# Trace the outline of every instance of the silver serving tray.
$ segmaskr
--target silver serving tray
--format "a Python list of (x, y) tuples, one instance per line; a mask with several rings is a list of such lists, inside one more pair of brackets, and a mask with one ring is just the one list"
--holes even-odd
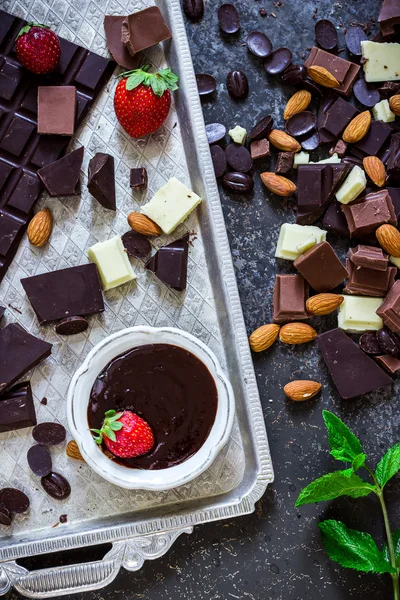
[[(175, 94), (175, 104), (166, 125), (149, 139), (132, 142), (117, 125), (111, 106), (116, 81), (112, 79), (72, 142), (72, 148), (85, 144), (85, 160), (82, 178), (82, 197), (64, 200), (42, 197), (38, 207), (51, 206), (56, 224), (50, 242), (44, 249), (32, 248), (25, 239), (0, 288), (0, 304), (10, 305), (5, 322), (18, 321), (27, 329), (54, 344), (52, 356), (30, 373), (39, 421), (56, 420), (66, 425), (65, 397), (71, 375), (94, 344), (112, 332), (131, 325), (175, 326), (189, 331), (207, 343), (217, 355), (234, 388), (237, 414), (231, 439), (208, 471), (190, 484), (168, 492), (129, 492), (108, 484), (91, 471), (86, 464), (68, 459), (63, 448), (53, 452), (54, 469), (63, 473), (71, 481), (72, 493), (69, 501), (58, 503), (47, 497), (27, 466), (26, 452), (32, 442), (29, 429), (0, 435), (0, 487), (15, 486), (26, 491), (31, 499), (31, 509), (28, 515), (16, 518), (11, 533), (3, 528), (0, 532), (0, 596), (14, 586), (23, 596), (43, 598), (99, 589), (111, 582), (122, 567), (131, 571), (139, 570), (145, 561), (163, 556), (181, 533), (191, 533), (195, 525), (251, 513), (274, 477), (263, 416), (215, 177), (211, 160), (189, 47), (179, 0), (156, 0), (173, 31), (173, 41), (152, 50), (146, 58), (156, 67), (167, 64), (180, 76), (180, 89)], [(175, 233), (174, 238), (188, 230), (196, 230), (198, 238), (191, 249), (187, 291), (183, 294), (175, 293), (159, 282), (136, 261), (137, 282), (106, 293), (106, 313), (91, 317), (89, 331), (65, 340), (56, 335), (51, 327), (40, 327), (19, 283), (22, 276), (87, 262), (86, 249), (95, 242), (126, 230), (126, 215), (146, 202), (146, 196), (131, 196), (128, 182), (129, 166), (147, 166), (150, 175), (148, 197), (174, 174), (194, 189), (204, 200), (199, 210)], [(102, 23), (103, 15), (115, 13), (115, 1), (103, 0), (96, 5), (88, 0), (70, 0), (70, 4), (49, 0), (0, 0), (0, 7), (26, 19), (49, 24), (61, 35), (104, 55), (106, 51)], [(98, 206), (86, 191), (87, 162), (96, 151), (108, 151), (114, 155), (116, 162), (118, 210), (116, 216)], [(95, 545), (112, 542), (112, 548), (101, 561), (30, 572), (16, 563), (19, 558)], [(125, 3), (124, 14), (152, 5), (151, 0), (132, 0)], [(68, 514), (68, 524), (55, 526), (60, 514)], [(170, 239), (164, 236), (155, 241), (155, 249)], [(47, 396), (47, 407), (39, 401)]]

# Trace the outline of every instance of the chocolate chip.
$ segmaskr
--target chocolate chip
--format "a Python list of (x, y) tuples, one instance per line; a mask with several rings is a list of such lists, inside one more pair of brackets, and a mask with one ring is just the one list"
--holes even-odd
[(200, 96), (207, 95), (213, 93), (216, 89), (217, 84), (216, 79), (212, 76), (208, 74), (196, 74), (196, 78), (198, 90)]
[(232, 98), (237, 99), (243, 99), (247, 97), (249, 92), (249, 88), (248, 81), (247, 77), (244, 72), (236, 70), (230, 72), (227, 77), (227, 88), (229, 93)]
[(45, 397), (43, 397), (41, 401), (40, 401), (42, 405), (45, 405), (46, 406), (48, 402), (47, 398)]
[(380, 101), (380, 94), (378, 89), (373, 85), (366, 82), (363, 78), (359, 78), (354, 84), (353, 88), (353, 92), (356, 98), (359, 102), (365, 106), (370, 108), (374, 106)]
[(238, 12), (236, 8), (231, 4), (223, 4), (218, 10), (218, 17), (219, 25), (222, 31), (227, 34), (232, 34), (237, 32), (240, 28), (240, 17)]
[(88, 328), (89, 324), (86, 318), (79, 316), (71, 316), (73, 317), (68, 317), (62, 320), (56, 325), (55, 330), (59, 335), (63, 335), (67, 336), (71, 335), (75, 335), (84, 331)]
[(382, 354), (382, 350), (378, 342), (376, 332), (367, 332), (360, 336), (359, 343), (359, 347), (366, 353), (372, 355), (377, 355)]
[(383, 328), (378, 331), (376, 335), (378, 343), (381, 349), (384, 353), (397, 358), (400, 357), (400, 338), (396, 334), (385, 328)]
[(361, 56), (362, 52), (361, 47), (361, 41), (364, 41), (368, 39), (367, 35), (361, 27), (358, 26), (354, 27), (349, 27), (346, 32), (345, 37), (345, 42), (348, 49), (350, 53), (356, 56)]
[(49, 452), (46, 446), (42, 445), (33, 445), (28, 451), (27, 455), (27, 459), (29, 466), (34, 474), (41, 477), (47, 475), (51, 472), (52, 468), (52, 460)]
[(248, 134), (248, 140), (253, 141), (265, 138), (267, 138), (272, 130), (273, 126), (273, 118), (269, 115), (260, 120), (251, 130)]
[(152, 247), (150, 241), (143, 235), (135, 231), (128, 231), (121, 238), (125, 249), (128, 255), (137, 258), (144, 259), (150, 255)]
[(252, 190), (254, 186), (254, 182), (253, 177), (247, 174), (238, 172), (230, 172), (224, 176), (222, 181), (223, 187), (229, 191), (240, 193), (247, 193)]
[(282, 73), (290, 64), (292, 60), (292, 52), (287, 48), (283, 47), (277, 49), (268, 56), (264, 62), (264, 67), (268, 74), (272, 75), (276, 75)]
[(68, 520), (68, 518), (66, 514), (62, 514), (61, 516), (60, 514), (59, 521), (61, 523), (66, 523)]
[(5, 508), (11, 513), (22, 514), (27, 512), (29, 508), (30, 504), (29, 498), (21, 491), (17, 489), (13, 488), (4, 488), (0, 490), (0, 506)]
[(227, 160), (226, 155), (224, 150), (221, 146), (217, 145), (213, 145), (210, 149), (213, 163), (214, 167), (215, 174), (217, 178), (221, 177), (225, 174), (227, 167)]
[(183, 9), (187, 18), (193, 21), (199, 21), (203, 17), (204, 13), (204, 4), (203, 0), (183, 0)]
[(48, 495), (55, 499), (61, 500), (65, 500), (69, 497), (71, 492), (71, 488), (69, 482), (59, 473), (52, 472), (47, 475), (41, 478), (41, 485)]
[(252, 169), (253, 163), (250, 153), (245, 147), (239, 144), (232, 143), (228, 145), (225, 152), (228, 163), (236, 172), (246, 173)]
[(327, 51), (331, 51), (337, 47), (338, 40), (338, 36), (337, 31), (334, 25), (329, 19), (323, 19), (318, 21), (315, 25), (315, 34), (316, 40), (319, 46), (323, 49)]
[(286, 84), (294, 86), (301, 84), (305, 78), (307, 73), (307, 70), (305, 66), (301, 64), (293, 64), (288, 67), (282, 72), (281, 77), (281, 81)]
[(9, 526), (11, 525), (12, 520), (12, 516), (8, 510), (4, 507), (0, 507), (0, 525)]
[(320, 136), (318, 132), (319, 131), (312, 131), (310, 135), (307, 137), (303, 138), (300, 142), (303, 150), (307, 151), (311, 151), (316, 149), (319, 147), (320, 143)]
[(272, 51), (272, 44), (270, 40), (264, 33), (258, 31), (254, 31), (249, 33), (246, 42), (248, 49), (256, 56), (261, 58), (265, 58), (269, 56)]
[(206, 132), (209, 145), (216, 143), (220, 141), (224, 138), (226, 134), (226, 130), (225, 126), (219, 123), (212, 123), (206, 125)]
[(303, 136), (309, 133), (315, 129), (316, 125), (316, 116), (312, 112), (308, 111), (303, 111), (294, 115), (286, 121), (286, 129), (289, 134), (295, 137), (298, 136)]
[(48, 446), (58, 445), (64, 441), (66, 436), (66, 430), (61, 424), (49, 422), (47, 422), (36, 425), (32, 431), (32, 435), (36, 442), (43, 445)]

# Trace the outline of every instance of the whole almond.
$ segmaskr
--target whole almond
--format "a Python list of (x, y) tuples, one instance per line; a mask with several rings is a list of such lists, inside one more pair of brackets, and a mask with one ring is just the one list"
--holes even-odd
[(280, 330), (279, 336), (282, 343), (291, 344), (300, 344), (309, 342), (314, 340), (317, 336), (316, 330), (309, 325), (304, 323), (298, 322), (293, 322), (282, 326)]
[(296, 191), (296, 185), (292, 181), (285, 177), (276, 174), (272, 172), (265, 172), (261, 174), (261, 178), (264, 185), (272, 192), (277, 195), (285, 197), (293, 195)]
[(286, 396), (290, 399), (294, 401), (302, 401), (307, 400), (313, 397), (318, 394), (321, 389), (321, 383), (310, 380), (296, 380), (289, 383), (284, 386), (284, 392)]
[(333, 74), (329, 72), (326, 68), (319, 66), (310, 66), (307, 71), (310, 78), (317, 83), (325, 87), (330, 88), (335, 88), (340, 86), (339, 81), (335, 78)]
[(50, 236), (52, 230), (53, 220), (51, 211), (47, 208), (45, 208), (37, 213), (32, 219), (29, 224), (27, 232), (28, 238), (30, 243), (35, 246), (40, 247), (44, 246), (47, 242)]
[(261, 352), (267, 349), (272, 346), (277, 339), (279, 334), (280, 326), (276, 324), (268, 324), (258, 328), (250, 335), (249, 340), (250, 345), (251, 349), (255, 352)]
[(298, 152), (301, 148), (301, 146), (297, 140), (285, 132), (284, 131), (275, 129), (276, 130), (272, 130), (268, 137), (270, 143), (280, 150), (291, 152)]
[(347, 143), (356, 143), (362, 139), (367, 133), (370, 127), (371, 121), (371, 112), (367, 110), (362, 112), (352, 119), (344, 131), (342, 136), (343, 140)]
[(310, 297), (306, 302), (306, 310), (311, 314), (320, 316), (329, 314), (333, 312), (343, 303), (344, 297), (340, 295), (336, 294), (328, 293), (323, 293)]
[(128, 216), (128, 222), (131, 228), (135, 231), (144, 235), (151, 236), (157, 236), (161, 235), (162, 231), (160, 227), (154, 222), (145, 215), (141, 213), (135, 212), (131, 212)]
[(396, 116), (400, 116), (400, 94), (396, 94), (389, 99), (389, 106), (391, 110)]
[(368, 156), (363, 159), (363, 166), (366, 173), (374, 184), (379, 187), (384, 186), (386, 179), (386, 172), (385, 167), (382, 161), (378, 157), (374, 156)]
[(375, 232), (377, 240), (382, 248), (391, 256), (396, 258), (400, 258), (400, 233), (397, 228), (392, 225), (388, 224), (384, 224), (379, 227)]
[(283, 116), (285, 120), (289, 119), (294, 115), (299, 113), (307, 109), (311, 101), (311, 93), (306, 90), (299, 90), (290, 98), (284, 110), (284, 114)]
[(80, 452), (79, 448), (77, 444), (74, 440), (71, 440), (67, 445), (66, 449), (66, 453), (68, 457), (78, 460), (84, 461), (84, 460)]

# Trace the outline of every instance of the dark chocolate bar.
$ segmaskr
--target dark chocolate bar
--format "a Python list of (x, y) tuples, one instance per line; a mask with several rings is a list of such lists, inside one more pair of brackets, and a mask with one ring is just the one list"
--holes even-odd
[(0, 433), (18, 430), (23, 428), (35, 426), (37, 422), (30, 382), (24, 382), (17, 385), (0, 395)]

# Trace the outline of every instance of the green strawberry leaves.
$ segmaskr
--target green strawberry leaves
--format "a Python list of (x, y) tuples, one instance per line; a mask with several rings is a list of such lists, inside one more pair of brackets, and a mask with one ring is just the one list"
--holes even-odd
[(374, 486), (366, 482), (353, 472), (352, 468), (344, 470), (329, 473), (312, 482), (305, 488), (301, 492), (296, 502), (296, 507), (306, 504), (323, 501), (331, 500), (345, 495), (355, 498), (366, 496), (375, 490)]
[(381, 487), (384, 487), (389, 480), (400, 470), (400, 443), (397, 443), (391, 448), (387, 451), (378, 464), (376, 468), (376, 477), (378, 482)]
[(23, 27), (22, 27), (17, 36), (16, 39), (17, 40), (24, 34), (29, 32), (32, 27), (40, 27), (46, 29), (50, 29), (50, 27), (46, 25), (32, 22), (29, 23)]
[(123, 416), (123, 412), (118, 413), (114, 410), (110, 410), (105, 413), (105, 418), (101, 429), (90, 429), (93, 433), (93, 439), (97, 444), (101, 445), (103, 441), (103, 437), (105, 436), (111, 440), (111, 441), (116, 442), (116, 438), (115, 431), (119, 431), (123, 428), (123, 424), (118, 420)]
[(331, 455), (336, 459), (345, 462), (353, 462), (359, 455), (363, 453), (361, 443), (359, 440), (341, 420), (341, 419), (332, 413), (326, 410), (323, 410), (323, 416), (328, 432), (328, 439), (331, 449)]
[(326, 551), (330, 558), (344, 567), (351, 568), (364, 572), (389, 573), (396, 573), (395, 569), (391, 565), (385, 551), (380, 551), (370, 534), (347, 528), (345, 524), (339, 521), (331, 520), (327, 520), (318, 524), (322, 534), (322, 540), (325, 547)]
[(151, 88), (156, 96), (162, 97), (166, 90), (174, 91), (178, 89), (178, 76), (173, 73), (169, 68), (163, 69), (156, 73), (148, 73), (150, 65), (144, 65), (142, 68), (123, 73), (119, 76), (126, 79), (126, 89), (130, 91), (137, 88), (140, 84)]

